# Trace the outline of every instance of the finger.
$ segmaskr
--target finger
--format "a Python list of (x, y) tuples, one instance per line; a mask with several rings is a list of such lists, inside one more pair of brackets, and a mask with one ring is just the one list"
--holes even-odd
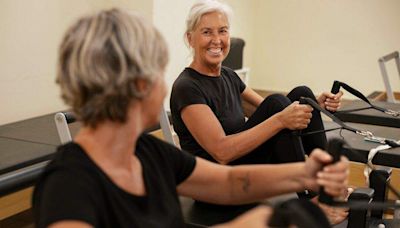
[(340, 161), (329, 165), (325, 166), (323, 170), (325, 172), (341, 172), (345, 170), (348, 170), (349, 172), (349, 161), (345, 156), (341, 156)]
[(317, 177), (326, 181), (331, 182), (336, 182), (338, 183), (346, 181), (346, 180), (348, 177), (348, 176), (347, 172), (331, 173), (322, 172), (318, 172), (317, 175)]
[(334, 98), (336, 99), (340, 99), (343, 95), (343, 93), (344, 92), (340, 91), (336, 94), (335, 94)]
[(321, 93), (327, 98), (332, 98), (332, 100), (335, 96), (336, 95), (330, 92), (324, 91), (326, 92)]
[(320, 149), (315, 149), (311, 152), (310, 157), (311, 158), (319, 163), (327, 164), (328, 163), (332, 161), (332, 157), (327, 153), (324, 151)]
[(345, 189), (347, 186), (348, 182), (347, 180), (338, 182), (319, 178), (318, 180), (317, 178), (317, 184), (320, 184), (318, 185), (323, 186), (326, 192), (330, 191), (330, 192), (334, 193), (335, 196), (344, 196), (343, 194)]

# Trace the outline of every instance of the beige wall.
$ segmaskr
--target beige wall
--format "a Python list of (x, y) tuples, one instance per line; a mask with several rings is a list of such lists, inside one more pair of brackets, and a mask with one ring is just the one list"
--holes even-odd
[(34, 0), (30, 1), (22, 0), (1, 0), (0, 5), (0, 103), (1, 107), (0, 124), (12, 122), (61, 110), (65, 108), (59, 96), (58, 87), (54, 84), (57, 49), (60, 40), (67, 27), (79, 16), (88, 12), (107, 7), (118, 6), (141, 11), (146, 17), (151, 18), (152, 14), (152, 1), (136, 0), (116, 0), (112, 1), (106, 0)]
[[(384, 88), (377, 62), (378, 58), (395, 50), (400, 50), (400, 0), (354, 0), (350, 1), (312, 0), (301, 1), (289, 0), (284, 1), (278, 0), (261, 1), (253, 11), (257, 18), (256, 23), (251, 25), (254, 33), (256, 47), (253, 51), (253, 64), (252, 77), (250, 83), (253, 87), (267, 89), (287, 91), (296, 85), (307, 84), (318, 93), (324, 90), (329, 90), (334, 79), (345, 81), (367, 94), (375, 90), (380, 90)], [(392, 83), (398, 91), (400, 84), (397, 72), (393, 71), (395, 64), (389, 64), (392, 70), (390, 73), (394, 79)]]

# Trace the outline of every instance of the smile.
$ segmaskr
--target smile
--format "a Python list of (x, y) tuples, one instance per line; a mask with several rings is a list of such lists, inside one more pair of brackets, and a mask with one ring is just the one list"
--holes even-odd
[(222, 54), (222, 48), (209, 48), (208, 47), (207, 52), (212, 55), (217, 56)]

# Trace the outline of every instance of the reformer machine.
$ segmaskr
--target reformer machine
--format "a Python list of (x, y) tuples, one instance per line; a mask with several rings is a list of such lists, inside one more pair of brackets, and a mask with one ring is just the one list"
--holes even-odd
[[(398, 212), (400, 207), (400, 204), (392, 203), (386, 203), (388, 189), (400, 200), (400, 194), (390, 183), (391, 168), (382, 167), (378, 169), (374, 169), (372, 162), (373, 158), (380, 150), (400, 147), (400, 140), (387, 139), (382, 137), (375, 136), (372, 132), (351, 127), (344, 123), (333, 114), (323, 109), (312, 99), (304, 97), (300, 99), (300, 103), (309, 105), (323, 113), (334, 121), (339, 127), (316, 132), (310, 132), (306, 134), (311, 134), (334, 130), (346, 130), (362, 136), (367, 140), (381, 144), (378, 147), (371, 149), (368, 155), (368, 160), (366, 164), (365, 174), (369, 179), (369, 185), (372, 189), (365, 189), (361, 195), (357, 193), (349, 197), (349, 200), (356, 200), (348, 203), (342, 202), (336, 202), (333, 200), (324, 201), (328, 204), (334, 206), (345, 206), (350, 208), (349, 221), (348, 227), (396, 227), (400, 227), (400, 218), (396, 218), (392, 220), (387, 220), (383, 219), (383, 210), (391, 208)], [(372, 104), (359, 92), (344, 83), (335, 81), (332, 89), (332, 93), (338, 93), (341, 86), (370, 105), (370, 107), (395, 117), (399, 117), (399, 112), (383, 108)], [(333, 148), (329, 146), (327, 151), (336, 153), (343, 150), (343, 142), (342, 145)], [(355, 150), (349, 149), (353, 156), (360, 156)], [(357, 223), (352, 222), (353, 216), (358, 216)], [(303, 134), (299, 133), (300, 137)], [(367, 217), (368, 213), (371, 216)], [(368, 205), (366, 202), (370, 202)], [(364, 224), (363, 226), (359, 225)]]

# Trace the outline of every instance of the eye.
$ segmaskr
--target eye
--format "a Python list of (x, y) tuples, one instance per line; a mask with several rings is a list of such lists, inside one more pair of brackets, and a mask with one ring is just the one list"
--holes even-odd
[(202, 33), (202, 34), (207, 35), (211, 35), (211, 31), (209, 30), (204, 30)]
[(223, 28), (222, 30), (221, 28), (219, 32), (222, 34), (226, 34), (230, 31), (226, 28)]

